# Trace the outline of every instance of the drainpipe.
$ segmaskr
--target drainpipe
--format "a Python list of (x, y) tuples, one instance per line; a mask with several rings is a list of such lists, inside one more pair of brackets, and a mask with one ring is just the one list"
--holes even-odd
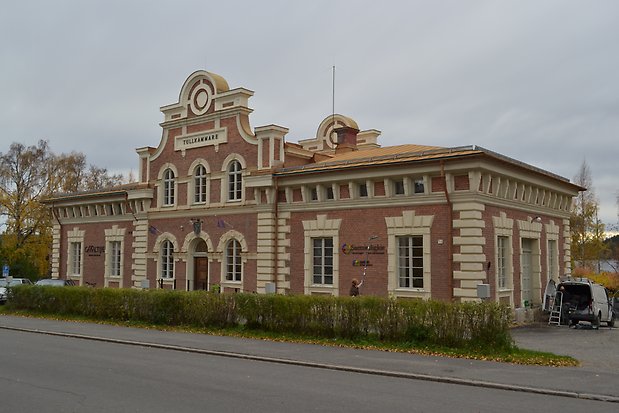
[(453, 205), (450, 198), (447, 185), (447, 181), (445, 173), (444, 164), (444, 160), (440, 161), (441, 172), (441, 176), (444, 181), (444, 192), (447, 203), (449, 209), (448, 230), (449, 236), (447, 241), (448, 257), (447, 261), (448, 271), (449, 276), (448, 281), (449, 297), (452, 302), (453, 300), (453, 288), (454, 284), (453, 275)]
[(274, 175), (274, 191), (275, 191), (273, 204), (274, 224), (274, 261), (273, 266), (274, 282), (275, 292), (277, 295), (278, 269), (278, 260), (279, 256), (278, 251), (278, 243), (279, 233), (278, 229), (279, 225), (279, 211), (278, 207), (279, 189), (279, 184), (277, 175)]

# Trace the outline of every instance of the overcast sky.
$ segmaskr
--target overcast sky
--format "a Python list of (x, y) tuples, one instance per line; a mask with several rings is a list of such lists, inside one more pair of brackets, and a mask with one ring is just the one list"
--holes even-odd
[(55, 153), (77, 151), (86, 154), (88, 162), (115, 172), (137, 171), (137, 147), (158, 145), (161, 137), (159, 107), (176, 102), (183, 82), (194, 70), (205, 69), (225, 77), (231, 88), (244, 87), (253, 90), (251, 123), (253, 127), (274, 123), (289, 128), (288, 142), (313, 137), (320, 122), (332, 111), (332, 65), (336, 65), (336, 112), (355, 118), (361, 129), (379, 129), (383, 146), (410, 143), (444, 146), (479, 145), (572, 179), (584, 159), (589, 164), (603, 222), (616, 225), (619, 164), (619, 0), (552, 0), (302, 1), (68, 1), (17, 1), (3, 3), (0, 19), (0, 152), (6, 152), (13, 141), (29, 145), (46, 138)]

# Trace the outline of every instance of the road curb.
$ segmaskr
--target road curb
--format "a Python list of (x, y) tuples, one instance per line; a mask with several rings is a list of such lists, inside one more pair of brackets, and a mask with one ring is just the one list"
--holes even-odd
[(127, 340), (72, 333), (68, 333), (45, 330), (6, 326), (0, 325), (0, 329), (39, 334), (127, 345), (216, 356), (306, 367), (322, 369), (357, 373), (415, 380), (419, 380), (486, 388), (571, 398), (615, 403), (619, 403), (619, 397), (599, 394), (573, 392), (516, 385), (452, 377), (374, 369), (332, 364), (328, 364), (291, 359), (277, 358), (216, 350), (212, 350), (157, 343)]

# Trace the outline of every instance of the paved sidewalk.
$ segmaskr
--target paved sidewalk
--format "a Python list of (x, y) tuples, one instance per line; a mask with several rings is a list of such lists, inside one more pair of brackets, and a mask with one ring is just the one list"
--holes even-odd
[(609, 401), (619, 402), (619, 372), (608, 370), (604, 371), (590, 367), (560, 368), (515, 365), (493, 362), (353, 349), (306, 344), (285, 343), (259, 340), (131, 328), (78, 322), (70, 322), (10, 316), (0, 316), (0, 340), (4, 328), (31, 330), (113, 340), (119, 340), (138, 345), (149, 344), (169, 346), (188, 351), (192, 349), (210, 354), (247, 356), (273, 362), (297, 362), (321, 368), (336, 368), (375, 374), (401, 375), (430, 380), (453, 381), (471, 385), (506, 387), (521, 391), (532, 391), (552, 393), (560, 392), (569, 397), (605, 399), (597, 396), (610, 396)]

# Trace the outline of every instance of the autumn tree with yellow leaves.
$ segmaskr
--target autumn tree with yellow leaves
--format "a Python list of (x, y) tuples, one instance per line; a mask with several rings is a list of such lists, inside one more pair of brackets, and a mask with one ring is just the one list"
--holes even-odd
[(74, 152), (67, 154), (55, 155), (51, 150), (47, 141), (41, 140), (37, 145), (27, 146), (20, 143), (13, 143), (5, 154), (0, 152), (0, 264), (8, 264), (11, 268), (11, 275), (36, 279), (47, 274), (49, 267), (49, 254), (51, 246), (51, 215), (41, 200), (54, 193), (62, 193), (96, 189), (117, 185), (123, 182), (123, 175), (110, 175), (107, 170), (87, 164), (85, 155)]

